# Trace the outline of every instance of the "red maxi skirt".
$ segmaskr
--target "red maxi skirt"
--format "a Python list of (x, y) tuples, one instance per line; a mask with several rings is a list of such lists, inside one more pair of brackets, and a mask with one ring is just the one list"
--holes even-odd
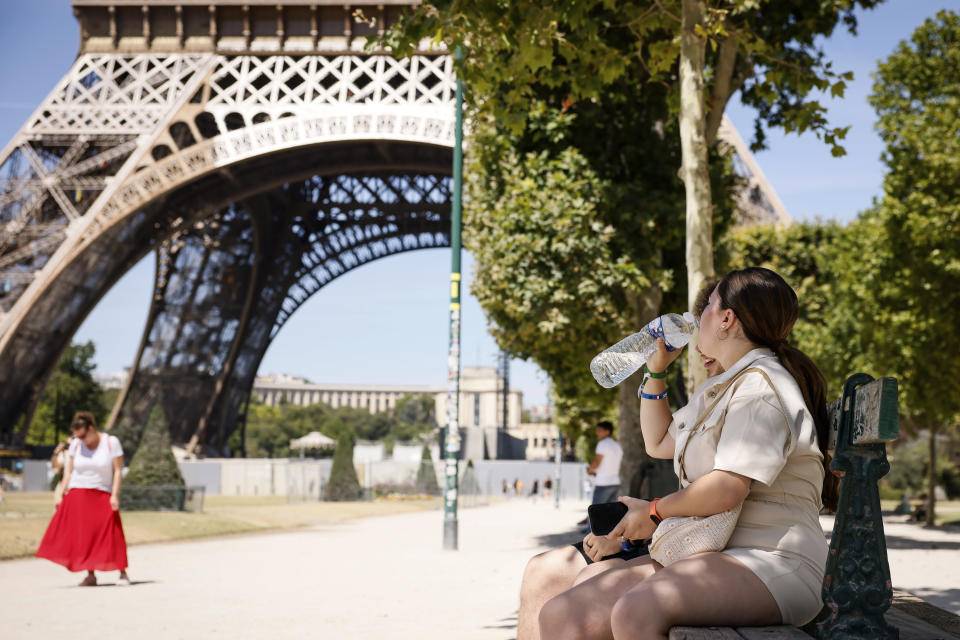
[(110, 494), (97, 489), (75, 489), (66, 494), (51, 521), (36, 553), (36, 557), (45, 558), (63, 566), (72, 571), (105, 571), (124, 570), (127, 566), (126, 544), (119, 512), (113, 510), (110, 504)]

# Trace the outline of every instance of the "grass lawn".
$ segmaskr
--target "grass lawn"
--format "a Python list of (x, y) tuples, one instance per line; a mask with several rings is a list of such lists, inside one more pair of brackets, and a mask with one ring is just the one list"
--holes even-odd
[[(935, 505), (935, 522), (937, 526), (947, 525), (956, 526), (960, 526), (960, 500), (953, 500), (951, 501), (937, 501)], [(886, 512), (892, 512), (899, 505), (899, 501), (895, 500), (881, 500), (881, 508)], [(910, 502), (914, 506), (921, 501), (917, 499)]]
[[(284, 496), (206, 496), (203, 513), (175, 512), (123, 511), (122, 516), (127, 544), (137, 544), (274, 529), (282, 529), (323, 524), (334, 524), (353, 519), (435, 509), (441, 506), (440, 499), (395, 501), (351, 502), (315, 502), (288, 504)], [(54, 512), (52, 492), (32, 493), (10, 493), (0, 505), (0, 560), (33, 555)]]

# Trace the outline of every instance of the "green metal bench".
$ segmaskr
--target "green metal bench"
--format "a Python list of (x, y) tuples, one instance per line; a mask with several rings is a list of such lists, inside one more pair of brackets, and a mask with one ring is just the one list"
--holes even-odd
[(841, 398), (827, 406), (831, 427), (831, 448), (834, 452), (831, 469), (840, 479), (840, 499), (829, 551), (823, 587), (824, 610), (821, 621), (802, 630), (788, 625), (765, 627), (674, 627), (669, 634), (670, 640), (752, 640), (809, 639), (811, 635), (824, 640), (859, 638), (874, 640), (896, 640), (900, 635), (897, 627), (890, 624), (886, 618), (893, 597), (877, 482), (890, 470), (884, 446), (898, 437), (897, 381), (893, 378), (874, 379), (866, 374), (855, 374), (846, 381)]

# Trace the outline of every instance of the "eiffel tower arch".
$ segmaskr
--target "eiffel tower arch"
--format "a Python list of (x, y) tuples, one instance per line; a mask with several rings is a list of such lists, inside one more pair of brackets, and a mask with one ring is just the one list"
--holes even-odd
[[(367, 36), (389, 25), (413, 0), (356, 1), (355, 6), (324, 0), (72, 0), (81, 33), (80, 52), (73, 66), (0, 154), (0, 446), (22, 443), (42, 390), (59, 357), (89, 312), (121, 276), (150, 251), (157, 253), (154, 292), (143, 336), (126, 386), (109, 419), (142, 423), (155, 405), (163, 406), (173, 441), (220, 450), (243, 417), (254, 375), (271, 340), (298, 306), (334, 278), (378, 258), (412, 250), (448, 246), (455, 85), (451, 57), (430, 49), (405, 60), (363, 51)], [(745, 219), (786, 219), (785, 211), (730, 125), (724, 137), (741, 159), (740, 170), (750, 182), (739, 203)], [(375, 21), (356, 21), (356, 8)]]
[[(28, 423), (46, 379), (78, 326), (110, 287), (150, 250), (157, 253), (154, 296), (130, 379), (110, 419), (142, 422), (156, 403), (164, 408), (174, 441), (222, 444), (236, 424), (261, 359), (272, 338), (301, 303), (330, 281), (367, 262), (405, 251), (448, 246), (455, 88), (450, 57), (433, 52), (406, 59), (362, 52), (370, 25), (354, 21), (351, 7), (329, 2), (148, 2), (75, 0), (73, 4), (81, 29), (81, 53), (70, 70), (0, 156), (0, 441), (22, 440), (26, 426), (16, 433), (13, 424), (24, 414)], [(387, 2), (365, 8), (381, 28), (407, 3)]]

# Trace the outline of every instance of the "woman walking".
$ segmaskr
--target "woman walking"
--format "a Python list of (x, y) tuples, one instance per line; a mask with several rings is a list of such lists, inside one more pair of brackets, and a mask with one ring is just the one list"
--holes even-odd
[(122, 478), (123, 450), (117, 437), (97, 431), (94, 416), (88, 412), (76, 412), (71, 425), (73, 439), (68, 450), (63, 480), (65, 491), (35, 555), (65, 566), (70, 571), (88, 571), (80, 586), (97, 586), (95, 571), (121, 571), (117, 585), (128, 585), (126, 544), (119, 513), (119, 494)]

